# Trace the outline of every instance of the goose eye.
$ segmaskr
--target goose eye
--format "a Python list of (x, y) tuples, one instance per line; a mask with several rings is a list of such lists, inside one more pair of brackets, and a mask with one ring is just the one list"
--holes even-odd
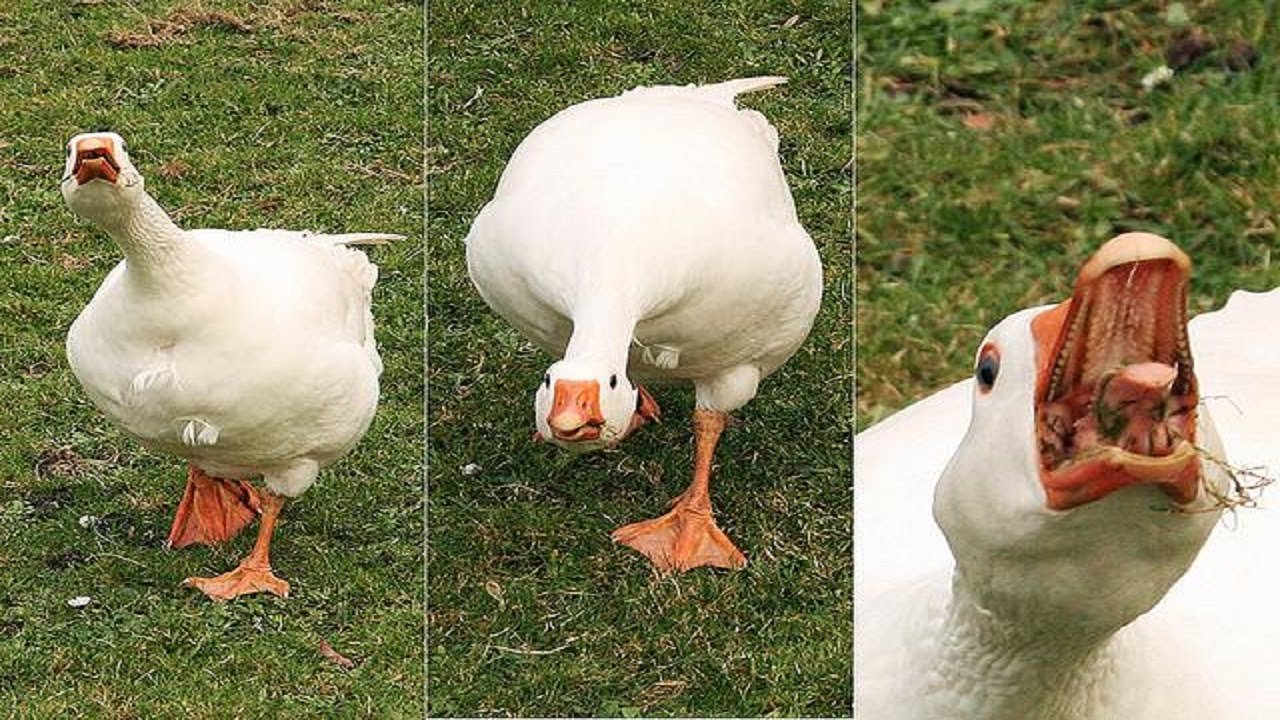
[(543, 383), (545, 387), (549, 389), (551, 384), (551, 379), (550, 379), (549, 373), (544, 375), (544, 379)]
[(1000, 361), (998, 349), (993, 345), (986, 345), (981, 351), (975, 372), (975, 377), (981, 392), (986, 393), (991, 391), (999, 374)]
[(616, 388), (617, 384), (617, 378), (616, 373), (610, 376), (609, 384), (611, 389)]
[(67, 145), (65, 149), (65, 156), (69, 158), (71, 156), (72, 150), (71, 146)]

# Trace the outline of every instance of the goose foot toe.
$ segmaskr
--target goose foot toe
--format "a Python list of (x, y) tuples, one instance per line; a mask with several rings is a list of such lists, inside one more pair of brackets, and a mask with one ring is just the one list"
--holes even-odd
[(677, 502), (676, 508), (657, 518), (630, 524), (616, 530), (611, 536), (614, 540), (643, 554), (662, 572), (685, 571), (704, 566), (732, 569), (739, 569), (746, 565), (746, 558), (718, 527), (709, 511), (694, 509)]
[(191, 577), (184, 580), (182, 584), (199, 590), (215, 601), (224, 601), (234, 599), (242, 595), (260, 592), (267, 592), (283, 598), (288, 598), (290, 586), (288, 582), (275, 576), (268, 565), (244, 563), (234, 570), (211, 578)]

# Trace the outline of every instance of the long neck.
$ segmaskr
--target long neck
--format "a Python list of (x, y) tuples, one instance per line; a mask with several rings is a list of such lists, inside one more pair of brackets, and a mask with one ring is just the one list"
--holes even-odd
[(125, 254), (128, 276), (132, 281), (151, 287), (182, 281), (184, 277), (198, 270), (201, 264), (197, 247), (148, 194), (143, 193), (136, 203), (104, 222), (103, 226)]
[(573, 331), (564, 356), (566, 360), (587, 360), (603, 362), (613, 367), (625, 368), (634, 332), (640, 313), (635, 297), (628, 286), (605, 281), (592, 284), (592, 288), (581, 291), (572, 304)]
[(1008, 611), (997, 614), (980, 607), (957, 576), (953, 584), (953, 595), (937, 640), (938, 657), (930, 675), (927, 695), (933, 701), (937, 716), (991, 720), (1087, 718), (1104, 709), (1107, 678), (1111, 676), (1109, 646), (1114, 632), (1087, 631), (1066, 623), (1055, 623), (1029, 607), (1025, 617), (1010, 617)]

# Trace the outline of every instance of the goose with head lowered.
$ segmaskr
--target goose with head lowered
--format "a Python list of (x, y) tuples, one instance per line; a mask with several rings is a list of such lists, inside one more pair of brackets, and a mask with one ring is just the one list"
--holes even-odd
[(1079, 272), (1073, 296), (1062, 304), (1023, 310), (994, 326), (977, 350), (974, 378), (944, 390), (859, 433), (855, 443), (856, 712), (866, 720), (1265, 719), (1280, 709), (1280, 686), (1272, 678), (1280, 662), (1280, 511), (1264, 494), (1258, 506), (1225, 510), (1252, 478), (1279, 470), (1280, 344), (1272, 320), (1280, 310), (1280, 292), (1234, 295), (1224, 309), (1186, 321), (1191, 260), (1159, 235), (1129, 232), (1104, 244)]
[(641, 552), (663, 571), (709, 566), (738, 569), (747, 561), (712, 518), (709, 484), (714, 452), (729, 415), (755, 397), (759, 383), (794, 354), (809, 332), (821, 300), (822, 272), (815, 246), (799, 222), (778, 156), (778, 134), (761, 113), (736, 107), (736, 95), (779, 85), (783, 78), (760, 77), (702, 86), (641, 88), (572, 106), (539, 125), (516, 149), (491, 200), (474, 221), (466, 242), (469, 273), (486, 303), (557, 360), (548, 368), (534, 396), (535, 421), (540, 437), (577, 453), (611, 446), (659, 414), (657, 403), (641, 383), (692, 383), (696, 396), (693, 424), (696, 444), (693, 481), (663, 517), (618, 528), (613, 538)]
[[(71, 326), (66, 352), (73, 372), (96, 407), (148, 449), (185, 459), (189, 465), (187, 486), (169, 535), (170, 546), (224, 542), (261, 514), (260, 532), (252, 551), (236, 570), (211, 578), (189, 578), (184, 582), (219, 601), (260, 590), (287, 597), (290, 584), (272, 574), (268, 549), (282, 506), (311, 487), (319, 471), (352, 450), (370, 424), (377, 404), (382, 365), (375, 343), (371, 299), (378, 269), (352, 244), (385, 242), (400, 236), (381, 234), (326, 235), (282, 230), (181, 230), (148, 193), (120, 135), (108, 132), (77, 135), (69, 141), (61, 191), (70, 209), (108, 233), (124, 255)], [(248, 480), (261, 476), (266, 488), (259, 492)]]

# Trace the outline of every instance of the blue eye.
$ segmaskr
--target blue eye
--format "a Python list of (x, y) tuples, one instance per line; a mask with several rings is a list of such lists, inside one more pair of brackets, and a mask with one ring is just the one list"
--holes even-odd
[(998, 376), (1000, 364), (999, 352), (994, 346), (988, 345), (982, 349), (975, 372), (975, 377), (980, 390), (985, 393), (992, 389)]

